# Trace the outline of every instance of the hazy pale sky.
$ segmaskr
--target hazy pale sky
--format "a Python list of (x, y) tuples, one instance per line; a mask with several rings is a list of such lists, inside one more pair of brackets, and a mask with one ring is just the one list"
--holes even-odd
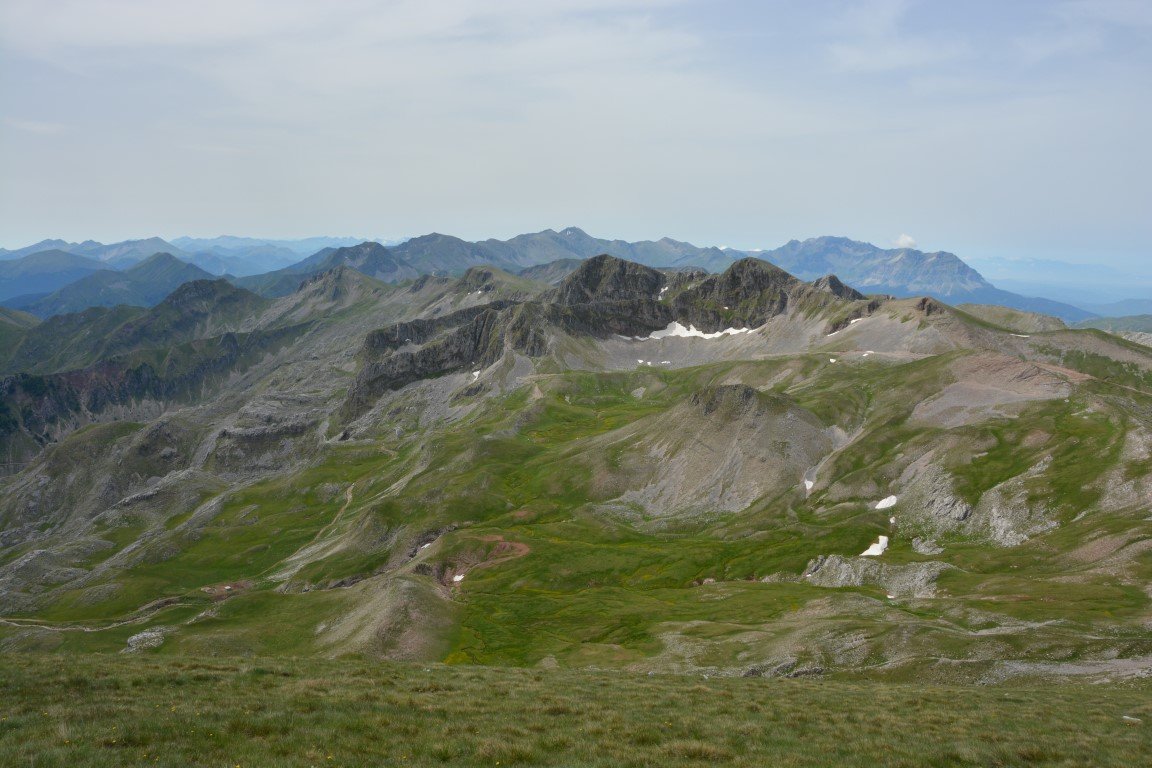
[(110, 241), (135, 237), (222, 234), (292, 237), (320, 234), (395, 237), (438, 231), (475, 239), (577, 224), (597, 236), (636, 239), (669, 236), (702, 244), (769, 248), (791, 239), (834, 233), (892, 246), (901, 240), (975, 259), (1046, 258), (1140, 269), (1152, 251), (1152, 0), (886, 0), (793, 2), (706, 0), (0, 0), (0, 244), (11, 248), (48, 237)]

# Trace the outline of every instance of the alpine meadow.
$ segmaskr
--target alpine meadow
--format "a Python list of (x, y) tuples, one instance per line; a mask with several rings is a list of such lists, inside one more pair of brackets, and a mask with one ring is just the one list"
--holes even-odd
[(1152, 112), (1152, 15), (1143, 3), (1112, 0), (953, 5), (931, 0), (821, 0), (815, 4), (625, 0), (373, 3), (0, 1), (0, 372), (0, 765), (9, 766), (777, 766), (1141, 766), (1152, 757), (1152, 275), (1148, 274)]

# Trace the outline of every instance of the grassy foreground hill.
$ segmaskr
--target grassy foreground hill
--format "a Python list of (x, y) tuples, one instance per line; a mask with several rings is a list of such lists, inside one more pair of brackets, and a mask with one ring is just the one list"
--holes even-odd
[(323, 766), (402, 765), (619, 767), (728, 765), (735, 766), (1140, 766), (1152, 749), (1152, 700), (1148, 681), (1106, 686), (923, 687), (870, 681), (725, 679), (586, 671), (542, 670), (403, 664), (363, 660), (169, 659), (82, 656), (64, 667), (51, 657), (20, 654), (1, 667), (0, 763), (11, 766)]

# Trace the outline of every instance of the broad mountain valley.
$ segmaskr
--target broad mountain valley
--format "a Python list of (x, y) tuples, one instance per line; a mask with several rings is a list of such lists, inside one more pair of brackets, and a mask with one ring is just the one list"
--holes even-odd
[[(406, 271), (417, 257), (368, 243), (318, 252), (313, 269), (271, 274), (240, 285), (209, 277), (184, 282), (153, 306), (98, 306), (41, 319), (15, 310), (4, 316), (2, 446), (7, 474), (0, 492), (0, 647), (6, 650), (130, 651), (183, 656), (367, 657), (458, 664), (611, 669), (735, 677), (878, 675), (888, 679), (983, 683), (1039, 676), (1131, 677), (1152, 666), (1152, 474), (1152, 350), (1135, 340), (1016, 309), (860, 291), (831, 274), (805, 281), (764, 260), (744, 256), (715, 273), (688, 265), (659, 269), (609, 254), (545, 263), (507, 272), (495, 266), (443, 269), (453, 250), (422, 275)], [(155, 256), (132, 268), (168, 274), (176, 258)]]
[[(219, 276), (166, 251), (115, 265), (58, 249), (12, 257), (0, 278), (42, 287), (0, 309), (0, 692), (11, 706), (0, 720), (0, 762), (24, 765), (559, 765), (1024, 765), (1130, 765), (1149, 750), (1147, 679), (1152, 669), (1152, 341), (1146, 317), (1099, 318), (1068, 305), (1001, 292), (957, 258), (823, 237), (757, 256), (669, 241), (598, 241), (573, 228), (475, 244), (437, 234), (397, 244), (333, 242), (290, 264), (242, 277)], [(221, 237), (212, 242), (220, 259), (287, 246)]]

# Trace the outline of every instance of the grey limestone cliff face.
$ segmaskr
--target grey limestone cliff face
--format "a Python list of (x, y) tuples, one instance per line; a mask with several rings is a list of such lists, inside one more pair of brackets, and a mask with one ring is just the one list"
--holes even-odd
[(770, 263), (754, 258), (745, 258), (734, 263), (722, 273), (705, 277), (684, 290), (674, 294), (669, 302), (676, 320), (707, 332), (715, 332), (729, 327), (744, 328), (758, 328), (772, 318), (790, 312), (819, 313), (865, 298), (838, 281), (821, 286), (805, 283)]
[(419, 380), (488, 367), (508, 353), (518, 353), (530, 358), (543, 357), (549, 352), (549, 337), (555, 332), (604, 338), (612, 334), (629, 335), (647, 334), (667, 326), (672, 318), (669, 309), (651, 299), (610, 301), (566, 306), (555, 304), (496, 302), (460, 311), (441, 318), (403, 323), (370, 334), (360, 353), (361, 366), (344, 410), (345, 417), (353, 418), (363, 412), (382, 394)]
[[(436, 377), (467, 368), (486, 368), (503, 354), (511, 317), (510, 311), (484, 306), (473, 311), (465, 310), (439, 321), (429, 321), (419, 325), (409, 324), (374, 334), (361, 353), (362, 365), (344, 409), (346, 417), (358, 415), (383, 393), (422, 379)], [(538, 339), (524, 339), (525, 346), (537, 352), (542, 342)], [(438, 328), (444, 328), (438, 335), (433, 333)]]
[(735, 263), (722, 273), (705, 278), (694, 286), (676, 295), (671, 301), (674, 314), (680, 319), (706, 332), (714, 332), (727, 327), (757, 327), (771, 317), (783, 313), (788, 307), (793, 293), (802, 283), (775, 266), (755, 259), (744, 259)]
[(265, 355), (273, 353), (297, 339), (306, 328), (301, 325), (250, 333), (226, 333), (216, 338), (199, 340), (174, 347), (162, 361), (130, 353), (114, 357), (81, 369), (40, 376), (17, 374), (0, 379), (0, 403), (8, 418), (0, 419), (0, 448), (15, 458), (36, 454), (47, 444), (61, 439), (79, 427), (100, 420), (103, 413), (115, 411), (131, 418), (138, 408), (145, 416), (156, 410), (157, 404), (191, 402), (217, 387), (233, 372), (242, 370)]
[(673, 320), (670, 309), (656, 300), (666, 278), (659, 271), (606, 256), (591, 258), (538, 301), (521, 302), (504, 300), (464, 309), (442, 317), (400, 323), (368, 334), (360, 353), (361, 367), (343, 412), (349, 419), (364, 411), (384, 392), (397, 389), (418, 380), (487, 367), (511, 351), (533, 358), (547, 355), (549, 334), (556, 332), (602, 338), (613, 334), (628, 335), (646, 334), (666, 326)]
[(941, 573), (954, 567), (937, 561), (900, 565), (889, 565), (875, 559), (860, 557), (848, 558), (838, 555), (816, 557), (808, 563), (802, 578), (807, 583), (823, 587), (878, 586), (894, 597), (928, 598), (934, 596), (936, 591), (935, 584)]
[(706, 276), (700, 272), (666, 275), (654, 269), (605, 255), (588, 259), (554, 288), (533, 301), (498, 301), (455, 312), (442, 317), (400, 323), (368, 334), (360, 353), (361, 368), (344, 410), (345, 418), (355, 418), (385, 392), (398, 389), (418, 380), (487, 367), (511, 351), (534, 359), (548, 354), (550, 340), (558, 334), (603, 339), (616, 335), (630, 337), (648, 335), (677, 321), (710, 332), (732, 326), (756, 327), (791, 308), (818, 311), (849, 304), (840, 297), (797, 280), (775, 266), (756, 259), (742, 259), (720, 275)]
[(902, 531), (919, 539), (921, 552), (930, 552), (936, 549), (938, 541), (946, 546), (949, 539), (957, 536), (987, 541), (998, 546), (1018, 546), (1034, 536), (1054, 528), (1057, 524), (1051, 512), (1041, 501), (1030, 499), (1029, 482), (1044, 472), (1049, 464), (1047, 459), (1019, 476), (1010, 479), (986, 491), (974, 506), (956, 495), (951, 477), (942, 469), (929, 463), (929, 456), (909, 468), (905, 473), (909, 480), (901, 496), (900, 527)]
[(366, 336), (360, 353), (363, 358), (367, 359), (399, 349), (407, 345), (422, 345), (449, 330), (468, 325), (479, 317), (488, 313), (499, 312), (516, 304), (511, 301), (498, 301), (487, 304), (462, 309), (448, 315), (427, 319), (418, 319), (393, 325), (370, 333)]

